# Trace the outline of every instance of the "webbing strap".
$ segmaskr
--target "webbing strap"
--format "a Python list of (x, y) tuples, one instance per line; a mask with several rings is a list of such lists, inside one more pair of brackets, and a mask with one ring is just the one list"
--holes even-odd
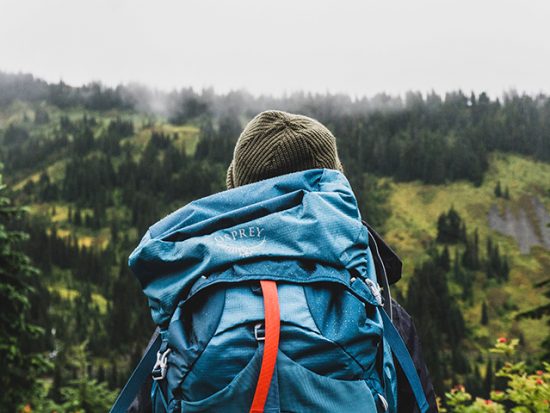
[(276, 282), (267, 280), (260, 281), (263, 296), (264, 306), (265, 330), (265, 337), (262, 362), (258, 380), (252, 404), (250, 409), (250, 413), (263, 413), (270, 388), (275, 368), (278, 351), (280, 328), (280, 310)]
[(280, 398), (278, 381), (278, 377), (277, 368), (274, 369), (274, 370), (268, 395), (264, 408), (264, 413), (280, 413)]
[(384, 329), (384, 336), (390, 346), (393, 353), (405, 375), (410, 385), (421, 413), (427, 412), (429, 407), (421, 382), (408, 350), (400, 335), (394, 326), (386, 312), (382, 308), (380, 312), (382, 317)]
[(160, 347), (162, 339), (160, 334), (156, 332), (156, 337), (149, 347), (133, 372), (130, 378), (117, 398), (110, 411), (110, 413), (125, 413), (128, 409), (143, 385), (150, 374), (156, 360), (156, 355)]

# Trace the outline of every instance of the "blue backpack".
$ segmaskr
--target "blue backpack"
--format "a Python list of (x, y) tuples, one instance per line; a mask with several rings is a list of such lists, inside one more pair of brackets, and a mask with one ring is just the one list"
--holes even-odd
[(151, 227), (129, 259), (129, 264), (141, 283), (160, 333), (148, 350), (111, 410), (115, 413), (125, 412), (143, 382), (152, 371), (153, 384), (151, 395), (154, 412), (279, 413), (397, 412), (397, 384), (394, 360), (398, 361), (410, 383), (421, 413), (427, 411), (428, 405), (410, 356), (384, 308), (383, 294), (389, 307), (389, 288), (379, 289), (374, 256), (377, 252), (374, 244), (369, 246), (369, 231), (362, 223), (355, 198), (345, 176), (334, 170), (308, 170), (278, 177), (216, 194), (188, 204)]

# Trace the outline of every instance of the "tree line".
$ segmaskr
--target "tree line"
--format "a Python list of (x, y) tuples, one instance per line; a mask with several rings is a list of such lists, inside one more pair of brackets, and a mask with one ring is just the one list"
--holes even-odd
[[(460, 91), (448, 93), (442, 96), (432, 92), (426, 95), (416, 92), (408, 92), (404, 98), (380, 95), (369, 98), (352, 99), (343, 95), (297, 93), (279, 98), (264, 96), (255, 97), (243, 92), (231, 92), (222, 96), (209, 89), (197, 92), (190, 88), (163, 94), (154, 94), (145, 88), (118, 87), (110, 88), (94, 83), (80, 87), (71, 87), (64, 84), (49, 84), (29, 75), (0, 74), (0, 105), (6, 105), (17, 99), (32, 102), (45, 101), (60, 108), (77, 107), (93, 110), (115, 109), (154, 112), (154, 107), (146, 103), (150, 101), (163, 101), (161, 114), (177, 124), (193, 122), (201, 125), (202, 144), (198, 149), (201, 157), (213, 160), (226, 160), (244, 120), (265, 109), (282, 109), (310, 115), (326, 124), (337, 137), (341, 156), (348, 171), (357, 175), (367, 172), (403, 180), (416, 180), (436, 184), (462, 179), (480, 184), (488, 165), (487, 156), (492, 151), (516, 152), (546, 161), (550, 161), (550, 97), (543, 95), (532, 96), (510, 92), (502, 98), (491, 99), (484, 93), (468, 95)], [(213, 141), (212, 122), (223, 136)]]

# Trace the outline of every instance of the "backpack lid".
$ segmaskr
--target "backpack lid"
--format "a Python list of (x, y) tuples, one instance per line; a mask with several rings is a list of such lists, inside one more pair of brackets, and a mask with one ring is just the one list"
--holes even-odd
[[(164, 218), (149, 229), (129, 259), (129, 265), (140, 281), (151, 306), (154, 321), (158, 324), (166, 322), (179, 302), (187, 297), (197, 279), (232, 268), (244, 268), (247, 264), (254, 265), (256, 273), (276, 277), (278, 261), (295, 261), (297, 266), (301, 263), (318, 263), (335, 269), (349, 280), (350, 271), (362, 277), (369, 277), (376, 281), (373, 262), (367, 263), (368, 231), (361, 221), (356, 199), (345, 176), (338, 171), (325, 169), (314, 169), (285, 175), (236, 188), (194, 201)], [(258, 268), (264, 261), (266, 268)]]

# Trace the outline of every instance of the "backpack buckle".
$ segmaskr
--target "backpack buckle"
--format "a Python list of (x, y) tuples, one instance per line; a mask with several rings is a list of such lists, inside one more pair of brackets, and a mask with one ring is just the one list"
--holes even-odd
[(261, 323), (259, 323), (254, 326), (254, 335), (256, 340), (259, 341), (265, 341), (265, 329), (263, 324)]
[(166, 373), (168, 365), (167, 360), (168, 362), (168, 356), (172, 349), (168, 349), (162, 353), (157, 351), (157, 359), (155, 364), (151, 373), (153, 380), (158, 381), (162, 380), (166, 377)]
[(367, 278), (365, 281), (377, 303), (381, 306), (383, 305), (383, 300), (379, 287), (371, 280)]

